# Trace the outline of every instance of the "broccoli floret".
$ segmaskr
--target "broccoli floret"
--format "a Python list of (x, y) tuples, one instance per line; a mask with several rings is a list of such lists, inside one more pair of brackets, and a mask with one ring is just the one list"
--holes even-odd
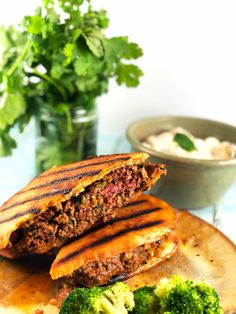
[(64, 301), (62, 305), (60, 310), (60, 314), (83, 313), (92, 313), (93, 307), (97, 306), (97, 301), (101, 298), (103, 293), (103, 289), (98, 287), (94, 287), (90, 289), (84, 288), (77, 288), (72, 291), (67, 297)]
[(164, 279), (160, 281), (155, 291), (156, 295), (160, 298), (161, 313), (166, 313), (166, 312), (170, 313), (187, 314), (203, 314), (203, 308), (202, 303), (199, 296), (194, 288), (193, 289), (192, 281), (188, 280), (184, 281), (182, 278), (174, 276), (173, 278), (169, 279)]
[(131, 313), (134, 314), (155, 314), (159, 312), (160, 305), (159, 304), (159, 299), (154, 293), (154, 292), (156, 288), (155, 286), (144, 286), (134, 291), (134, 298), (135, 306)]
[[(108, 302), (106, 302), (107, 306), (108, 307), (104, 306), (104, 312), (105, 314), (125, 314), (132, 310), (133, 309), (135, 304), (134, 301), (134, 297), (133, 293), (129, 290), (129, 288), (127, 284), (121, 282), (117, 282), (112, 286), (104, 290), (104, 296), (107, 298)], [(99, 312), (99, 313), (103, 313), (103, 312)]]
[(86, 288), (77, 288), (72, 291), (65, 300), (62, 305), (60, 310), (60, 314), (126, 314), (133, 309), (134, 305), (134, 297), (132, 292), (130, 292), (129, 288), (126, 284), (119, 282), (110, 287), (104, 288), (100, 287)]
[(204, 314), (223, 314), (223, 310), (221, 308), (218, 295), (215, 289), (212, 287), (203, 282), (199, 282), (194, 285), (197, 292), (204, 304)]
[(160, 281), (155, 290), (155, 294), (160, 298), (160, 306), (161, 308), (160, 313), (165, 314), (222, 314), (223, 312), (220, 307), (219, 300), (216, 290), (203, 282), (195, 284), (190, 280), (185, 280), (179, 276), (174, 276), (169, 279), (165, 278)]

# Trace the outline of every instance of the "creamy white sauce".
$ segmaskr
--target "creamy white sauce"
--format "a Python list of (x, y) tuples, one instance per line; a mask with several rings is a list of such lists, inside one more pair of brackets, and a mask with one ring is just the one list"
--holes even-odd
[[(204, 139), (194, 137), (191, 133), (184, 129), (180, 127), (174, 128), (156, 135), (149, 135), (143, 143), (145, 146), (157, 151), (183, 157), (202, 159), (230, 159), (236, 157), (236, 145), (227, 141), (220, 141), (215, 137), (208, 137)], [(174, 139), (176, 133), (181, 133), (187, 135), (191, 139), (197, 149), (193, 151), (188, 151), (180, 147), (178, 143)]]

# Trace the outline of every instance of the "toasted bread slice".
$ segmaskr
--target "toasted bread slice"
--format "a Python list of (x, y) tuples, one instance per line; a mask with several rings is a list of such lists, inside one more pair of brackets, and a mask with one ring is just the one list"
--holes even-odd
[[(89, 265), (89, 267), (96, 267), (96, 262), (100, 262), (100, 264), (106, 264), (106, 261), (112, 261), (112, 257), (116, 257), (126, 252), (132, 252), (138, 247), (154, 243), (158, 243), (157, 247), (152, 248), (152, 254), (145, 263), (136, 269), (132, 269), (132, 273), (118, 274), (114, 275), (120, 275), (130, 276), (153, 266), (165, 258), (172, 255), (176, 248), (176, 239), (173, 233), (176, 226), (176, 216), (174, 211), (168, 204), (161, 200), (149, 195), (141, 195), (126, 206), (118, 209), (116, 217), (96, 230), (82, 237), (61, 249), (52, 265), (50, 272), (52, 279), (68, 276), (73, 276), (78, 270), (80, 273), (82, 267)], [(106, 277), (106, 281), (102, 279), (95, 284), (104, 284), (111, 279)], [(172, 235), (169, 239), (168, 246), (165, 246), (165, 241), (171, 233)], [(163, 245), (163, 249), (159, 250), (159, 245)]]
[[(83, 192), (86, 187), (99, 180), (111, 172), (122, 167), (136, 165), (142, 163), (149, 157), (146, 153), (137, 153), (109, 155), (91, 158), (83, 161), (59, 167), (55, 167), (35, 178), (25, 187), (13, 196), (0, 207), (0, 249), (4, 249), (8, 244), (12, 233), (36, 217), (44, 213), (49, 208), (53, 207), (60, 208), (60, 204)], [(165, 168), (161, 165), (157, 165), (151, 179), (153, 183), (158, 179), (161, 174), (165, 173)], [(5, 257), (9, 253), (6, 251)]]

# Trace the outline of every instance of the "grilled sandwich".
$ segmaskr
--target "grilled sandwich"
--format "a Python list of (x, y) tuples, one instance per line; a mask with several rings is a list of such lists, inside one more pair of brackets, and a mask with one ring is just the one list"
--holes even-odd
[(116, 217), (86, 235), (81, 237), (74, 242), (61, 248), (56, 258), (51, 267), (50, 273), (53, 280), (63, 277), (69, 287), (84, 286), (91, 287), (95, 285), (102, 285), (109, 284), (115, 281), (129, 278), (154, 266), (173, 255), (177, 247), (177, 241), (175, 233), (176, 223), (176, 216), (174, 211), (168, 204), (161, 200), (149, 195), (141, 195), (127, 205), (117, 210)]
[(1, 206), (0, 211), (0, 255), (10, 258), (15, 258), (30, 254), (42, 254), (49, 253), (65, 244), (68, 240), (78, 236), (94, 226), (108, 221), (116, 216), (116, 209), (128, 203), (130, 199), (150, 188), (160, 176), (166, 172), (163, 165), (154, 164), (146, 161), (149, 156), (144, 153), (131, 153), (129, 154), (119, 154), (96, 157), (72, 164), (53, 168), (38, 176)]

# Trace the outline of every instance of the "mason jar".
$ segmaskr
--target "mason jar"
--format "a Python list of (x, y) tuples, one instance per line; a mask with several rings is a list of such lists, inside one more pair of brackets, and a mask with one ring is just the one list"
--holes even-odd
[(37, 175), (52, 167), (70, 163), (85, 159), (88, 157), (96, 154), (97, 132), (97, 115), (96, 106), (92, 106), (94, 107), (88, 110), (84, 108), (80, 107), (75, 108), (68, 113), (59, 114), (47, 108), (41, 108), (36, 117), (36, 167)]

